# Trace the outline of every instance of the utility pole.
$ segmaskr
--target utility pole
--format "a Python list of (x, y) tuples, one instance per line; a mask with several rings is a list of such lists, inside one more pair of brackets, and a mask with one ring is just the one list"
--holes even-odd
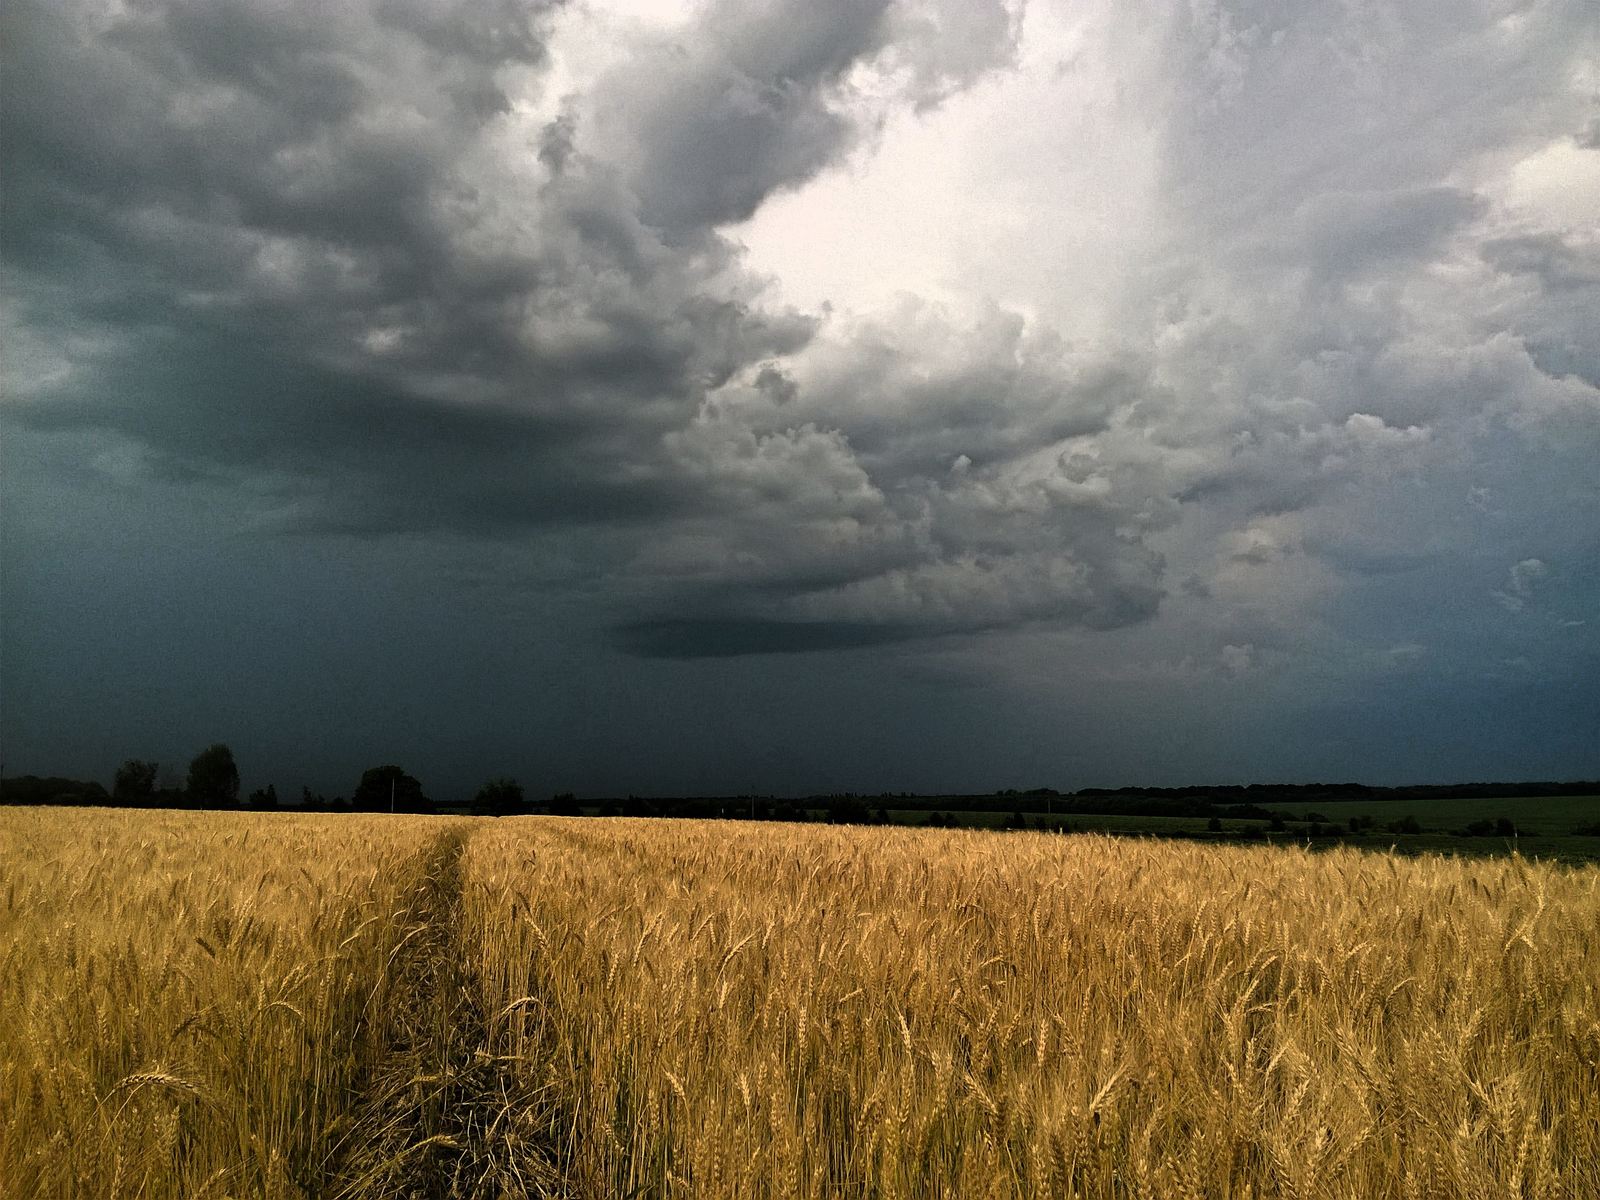
[(395, 813), (395, 787), (396, 781), (392, 776), (391, 781), (391, 814)]

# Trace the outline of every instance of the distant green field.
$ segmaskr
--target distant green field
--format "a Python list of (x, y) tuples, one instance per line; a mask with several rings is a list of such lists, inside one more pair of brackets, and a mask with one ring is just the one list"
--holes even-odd
[[(1048, 816), (1042, 813), (1030, 812), (1025, 817), (1029, 828), (1045, 828), (1066, 827), (1079, 831), (1164, 834), (1169, 833), (1196, 833), (1207, 831), (1207, 818), (1101, 814), (1079, 814)], [(956, 818), (963, 828), (1003, 828), (1011, 817), (1011, 813), (952, 809), (940, 811)], [(889, 809), (890, 821), (897, 824), (924, 825), (931, 813), (924, 810), (908, 810)], [(1231, 822), (1235, 826), (1263, 823)]]
[(1371, 816), (1379, 827), (1410, 814), (1427, 830), (1449, 832), (1475, 821), (1507, 817), (1514, 822), (1523, 836), (1566, 836), (1576, 827), (1600, 823), (1600, 795), (1550, 797), (1506, 797), (1473, 799), (1375, 800), (1273, 804), (1269, 807), (1303, 816), (1314, 811), (1334, 823), (1347, 824), (1351, 816)]
[[(1519, 797), (1448, 800), (1386, 801), (1353, 801), (1273, 804), (1266, 806), (1301, 818), (1313, 812), (1332, 825), (1347, 826), (1351, 816), (1370, 816), (1374, 823), (1373, 836), (1388, 836), (1384, 827), (1407, 816), (1414, 816), (1425, 832), (1450, 834), (1474, 821), (1509, 817), (1524, 837), (1568, 837), (1576, 827), (1600, 824), (1600, 796), (1536, 798)], [(1208, 818), (1079, 813), (1050, 816), (1032, 812), (1025, 814), (1029, 826), (1066, 824), (1076, 829), (1128, 832), (1205, 832)], [(955, 809), (946, 811), (968, 827), (1001, 827), (1010, 818), (1008, 813)], [(894, 823), (924, 824), (931, 814), (924, 810), (890, 809), (887, 814)], [(1265, 826), (1265, 822), (1222, 819), (1228, 830)]]
[[(1380, 800), (1264, 802), (1261, 807), (1291, 815), (1284, 830), (1272, 831), (1265, 820), (1222, 817), (1220, 830), (1211, 830), (1209, 818), (1087, 813), (1049, 814), (1023, 810), (1028, 829), (1231, 841), (1309, 842), (1317, 846), (1345, 845), (1374, 850), (1394, 848), (1408, 854), (1502, 855), (1514, 849), (1526, 857), (1578, 863), (1600, 863), (1600, 836), (1575, 836), (1574, 829), (1600, 825), (1600, 795), (1549, 797), (1496, 797), (1477, 799)], [(1011, 819), (1010, 812), (953, 807), (931, 811), (925, 808), (887, 808), (885, 814), (893, 825), (925, 826), (934, 815), (968, 829), (1002, 829)], [(1515, 840), (1497, 836), (1458, 836), (1455, 832), (1476, 821), (1492, 821), (1508, 817), (1519, 829)], [(1422, 830), (1414, 834), (1392, 833), (1386, 826), (1407, 816), (1415, 818)], [(1351, 816), (1371, 819), (1373, 827), (1352, 833), (1348, 827)], [(1319, 837), (1304, 818), (1313, 812), (1327, 821)], [(827, 821), (827, 809), (806, 808), (807, 820)]]
[[(1600, 861), (1600, 836), (1571, 836), (1572, 828), (1600, 821), (1600, 796), (1427, 801), (1357, 802), (1271, 805), (1275, 809), (1301, 815), (1313, 811), (1330, 820), (1326, 832), (1314, 844), (1330, 846), (1340, 844), (1382, 851), (1392, 846), (1407, 854), (1434, 853), (1476, 856), (1505, 854), (1513, 847), (1525, 857), (1579, 863)], [(1075, 814), (1052, 817), (1030, 812), (1026, 817), (1028, 828), (1140, 836), (1172, 836), (1230, 841), (1242, 838), (1304, 842), (1310, 826), (1290, 820), (1286, 831), (1270, 832), (1265, 821), (1223, 819), (1220, 833), (1211, 832), (1207, 818), (1098, 814)], [(1460, 837), (1451, 832), (1475, 820), (1495, 818), (1508, 815), (1520, 828), (1515, 843), (1501, 837)], [(1007, 823), (1008, 813), (945, 809), (962, 827), (999, 829)], [(930, 814), (923, 810), (889, 810), (887, 815), (895, 824), (924, 825)], [(1407, 815), (1415, 816), (1425, 832), (1418, 834), (1392, 834), (1384, 826)], [(1347, 831), (1350, 816), (1372, 816), (1375, 827), (1355, 835)]]

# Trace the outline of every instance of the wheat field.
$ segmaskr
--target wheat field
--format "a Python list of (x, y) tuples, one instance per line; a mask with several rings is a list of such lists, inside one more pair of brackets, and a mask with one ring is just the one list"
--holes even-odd
[(1533, 863), (1048, 835), (626, 819), (357, 817), (0, 809), (0, 1091), (0, 1197), (707, 1197), (1588, 1197), (1600, 1187), (1600, 870)]
[(1467, 862), (1290, 849), (1216, 848), (1082, 836), (615, 821), (511, 820), (467, 844), (467, 918), (489, 1010), (509, 1013), (495, 1044), (565, 1092), (571, 1174), (584, 1195), (715, 1197), (1468, 1197), (1600, 1196), (1600, 875), (1509, 860)]
[(442, 825), (432, 817), (382, 818), (81, 809), (0, 809), (0, 859), (5, 875), (0, 922), (0, 1096), (0, 1195), (21, 1198), (110, 1198), (299, 1197), (323, 1191), (351, 1114), (354, 1085), (381, 1049), (390, 959), (406, 929), (405, 896), (415, 865)]

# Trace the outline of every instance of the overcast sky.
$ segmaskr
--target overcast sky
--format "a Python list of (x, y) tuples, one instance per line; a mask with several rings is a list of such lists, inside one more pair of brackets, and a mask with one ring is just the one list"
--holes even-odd
[(1600, 776), (1600, 12), (1591, 0), (1187, 0), (740, 0), (695, 4), (442, 0), (11, 0), (0, 97), (4, 526), (0, 658), (4, 771), (101, 777), (134, 755), (176, 767), (214, 739), (233, 746), (248, 786), (349, 792), (363, 767), (395, 760), (445, 798), (507, 773), (541, 793), (878, 791), (1327, 779), (1377, 782)]

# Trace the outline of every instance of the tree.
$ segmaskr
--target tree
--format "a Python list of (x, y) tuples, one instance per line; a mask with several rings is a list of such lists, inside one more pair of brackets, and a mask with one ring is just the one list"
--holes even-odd
[(191, 761), (188, 771), (186, 790), (191, 801), (216, 805), (237, 805), (240, 783), (239, 774), (231, 749), (224, 744), (218, 743), (206, 748)]
[(269, 783), (265, 789), (258, 789), (250, 794), (248, 801), (249, 807), (261, 809), (275, 809), (279, 807), (278, 798), (273, 784)]
[(831, 797), (828, 809), (828, 821), (837, 824), (866, 824), (870, 822), (870, 811), (865, 803), (853, 794)]
[(550, 813), (557, 815), (577, 816), (582, 815), (582, 809), (576, 794), (569, 792), (552, 795), (550, 802)]
[(352, 799), (352, 807), (360, 811), (419, 811), (431, 806), (418, 781), (396, 765), (387, 764), (365, 770)]
[(159, 769), (159, 763), (131, 759), (125, 761), (115, 772), (113, 795), (117, 802), (127, 804), (145, 804), (151, 801), (155, 792), (155, 782)]
[(526, 811), (526, 806), (523, 788), (516, 780), (506, 777), (490, 779), (477, 793), (474, 806), (477, 812), (498, 816), (509, 815)]

